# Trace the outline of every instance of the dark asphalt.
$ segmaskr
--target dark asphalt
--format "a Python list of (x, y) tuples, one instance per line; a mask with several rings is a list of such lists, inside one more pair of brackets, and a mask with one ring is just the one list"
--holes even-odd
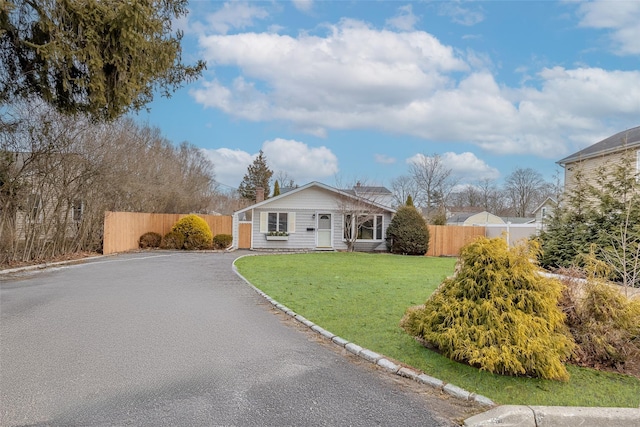
[(201, 253), (149, 252), (102, 258), (77, 265), (11, 275), (0, 275), (0, 426), (209, 426), (426, 426), (451, 425), (448, 421), (436, 418), (421, 395), (405, 388), (363, 364), (355, 364), (295, 328), (285, 325), (274, 309), (232, 272), (233, 253)]

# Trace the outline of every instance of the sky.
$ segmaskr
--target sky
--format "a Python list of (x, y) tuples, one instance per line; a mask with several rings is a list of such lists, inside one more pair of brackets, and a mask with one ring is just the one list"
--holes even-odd
[(333, 186), (358, 181), (390, 187), (395, 178), (408, 174), (416, 157), (438, 155), (461, 184), (471, 184), (487, 178), (499, 184), (517, 168), (533, 168), (549, 181), (564, 173), (556, 161), (620, 131), (640, 125), (640, 1), (329, 1), (307, 0), (279, 1), (189, 1), (190, 13), (173, 24), (184, 32), (182, 59), (187, 64), (203, 58), (208, 66), (199, 80), (183, 87), (168, 99), (157, 96), (146, 111), (137, 114), (137, 121), (160, 128), (165, 137), (177, 144), (185, 140), (201, 148), (214, 163), (216, 180), (225, 188), (236, 188), (259, 151), (263, 151), (274, 173), (285, 173), (300, 185), (316, 180)]

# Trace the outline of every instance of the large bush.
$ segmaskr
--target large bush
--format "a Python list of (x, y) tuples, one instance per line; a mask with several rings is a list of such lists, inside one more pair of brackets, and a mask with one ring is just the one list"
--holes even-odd
[(205, 220), (194, 214), (188, 215), (179, 220), (172, 228), (173, 232), (181, 234), (184, 239), (183, 249), (192, 250), (211, 248), (213, 236), (209, 226)]
[(563, 363), (570, 355), (574, 346), (564, 323), (565, 317), (557, 305), (561, 291), (561, 282), (539, 275), (535, 264), (530, 261), (538, 249), (535, 244), (523, 245), (510, 249), (502, 238), (480, 238), (462, 248), (459, 267), (454, 277), (446, 279), (421, 308), (408, 310), (401, 324), (407, 332), (438, 348), (445, 356), (495, 373), (513, 375), (527, 375), (549, 379), (568, 380), (568, 373)]
[(427, 252), (429, 245), (429, 231), (426, 222), (418, 210), (412, 206), (403, 206), (398, 209), (387, 230), (387, 244), (390, 251), (397, 254), (419, 255), (423, 255)]

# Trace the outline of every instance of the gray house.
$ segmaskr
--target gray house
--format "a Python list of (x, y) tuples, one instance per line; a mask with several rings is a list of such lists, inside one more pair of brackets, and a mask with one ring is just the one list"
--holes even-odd
[[(266, 200), (259, 201), (248, 207), (235, 212), (233, 216), (233, 248), (246, 247), (256, 250), (347, 250), (352, 235), (355, 241), (354, 249), (358, 251), (386, 251), (385, 237), (387, 228), (395, 211), (387, 203), (392, 200), (390, 191), (383, 187), (373, 187), (357, 186), (352, 189), (342, 190), (317, 182), (312, 182)], [(250, 233), (250, 243), (241, 244), (247, 238), (246, 233)]]

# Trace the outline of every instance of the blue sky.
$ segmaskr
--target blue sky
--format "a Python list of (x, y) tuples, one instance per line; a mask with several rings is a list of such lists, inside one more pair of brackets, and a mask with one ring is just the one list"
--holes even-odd
[(170, 99), (157, 97), (137, 119), (160, 128), (165, 136), (177, 144), (186, 140), (202, 148), (214, 163), (217, 182), (236, 188), (257, 152), (262, 149), (272, 170), (289, 174), (299, 185), (316, 180), (332, 185), (360, 180), (390, 186), (392, 179), (409, 173), (409, 165), (416, 156), (439, 154), (461, 183), (473, 183), (486, 178), (500, 182), (516, 168), (535, 168), (549, 181), (560, 168), (554, 162), (615, 133), (640, 124), (640, 1), (327, 1), (301, 0), (293, 1), (190, 1), (190, 14), (174, 24), (184, 31), (183, 60), (189, 64), (204, 58), (209, 66), (200, 79), (175, 93)]

